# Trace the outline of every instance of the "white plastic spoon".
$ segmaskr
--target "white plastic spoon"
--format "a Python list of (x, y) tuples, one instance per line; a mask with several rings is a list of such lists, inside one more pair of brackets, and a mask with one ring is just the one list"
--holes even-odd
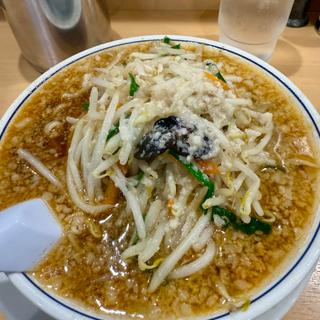
[(0, 271), (9, 272), (16, 272), (29, 271), (45, 256), (60, 238), (62, 234), (62, 228), (46, 203), (41, 199), (35, 199), (26, 201), (6, 209), (0, 213)]

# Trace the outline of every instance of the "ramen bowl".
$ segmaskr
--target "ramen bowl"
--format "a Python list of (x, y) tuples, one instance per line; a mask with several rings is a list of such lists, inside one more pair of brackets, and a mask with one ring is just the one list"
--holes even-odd
[[(262, 319), (268, 315), (272, 314), (272, 318), (280, 317), (290, 308), (301, 292), (309, 278), (320, 255), (320, 213), (318, 207), (309, 227), (307, 235), (301, 240), (301, 244), (276, 276), (266, 283), (250, 297), (250, 306), (244, 310), (234, 312), (224, 311), (193, 317), (193, 319)], [(267, 63), (252, 55), (233, 47), (209, 40), (200, 38), (180, 36), (169, 36), (172, 41), (184, 44), (194, 43), (219, 50), (229, 56), (246, 63), (275, 82), (296, 105), (309, 126), (315, 144), (319, 149), (320, 143), (320, 119), (319, 114), (302, 92), (286, 77)], [(74, 302), (64, 298), (48, 290), (28, 273), (16, 273), (8, 275), (13, 284), (29, 299), (47, 313), (57, 319), (113, 319), (120, 315), (118, 310), (109, 310), (107, 314), (102, 316)], [(84, 51), (69, 58), (50, 69), (36, 80), (19, 96), (9, 108), (1, 120), (0, 127), (0, 133), (2, 139), (7, 128), (27, 99), (37, 92), (41, 86), (73, 63), (81, 59), (112, 48), (120, 48), (127, 45), (147, 43), (164, 39), (164, 35), (129, 38), (106, 43)]]

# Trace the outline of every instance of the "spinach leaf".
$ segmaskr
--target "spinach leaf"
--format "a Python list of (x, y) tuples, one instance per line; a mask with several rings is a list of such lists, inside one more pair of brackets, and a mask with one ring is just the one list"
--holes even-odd
[(169, 44), (170, 44), (171, 40), (169, 37), (165, 36), (163, 40), (164, 43)]
[(226, 226), (230, 225), (246, 234), (250, 235), (256, 232), (257, 231), (261, 231), (266, 234), (269, 234), (271, 231), (271, 225), (262, 221), (258, 220), (257, 218), (251, 217), (251, 219), (249, 223), (245, 223), (240, 220), (233, 212), (229, 210), (219, 206), (214, 206), (212, 209), (212, 213), (217, 215), (221, 217), (226, 223)]
[[(222, 207), (218, 206), (214, 206), (212, 209), (212, 214), (215, 214), (221, 217), (225, 222), (227, 226), (231, 226), (235, 229), (239, 230), (249, 235), (253, 234), (257, 231), (261, 231), (266, 234), (271, 233), (271, 225), (252, 217), (249, 223), (245, 223), (231, 211)], [(187, 169), (189, 173), (203, 185), (208, 188), (207, 192), (201, 204), (201, 208), (204, 212), (205, 215), (209, 209), (203, 209), (203, 204), (207, 199), (212, 197), (214, 193), (215, 186), (213, 181), (211, 181), (209, 177), (196, 166), (195, 164), (187, 162), (184, 157), (180, 156), (175, 150), (171, 149), (170, 148), (169, 153), (173, 156)]]
[(144, 172), (141, 170), (140, 169), (137, 175), (137, 180), (140, 181), (141, 181), (144, 176)]
[(170, 38), (166, 36), (165, 36), (163, 40), (164, 43), (171, 45), (171, 48), (175, 49), (179, 49), (181, 48), (181, 44), (172, 44), (172, 42)]
[(224, 77), (222, 75), (220, 71), (219, 70), (216, 74), (215, 72), (215, 76), (222, 81), (226, 83), (226, 81)]
[(109, 130), (106, 140), (108, 141), (110, 139), (118, 133), (119, 133), (119, 123), (117, 123), (114, 127)]
[(178, 154), (175, 149), (171, 149), (170, 148), (169, 153), (173, 156), (188, 170), (191, 175), (203, 185), (207, 187), (208, 189), (206, 194), (201, 204), (201, 209), (205, 212), (203, 213), (207, 213), (207, 209), (204, 209), (202, 205), (205, 201), (213, 196), (215, 187), (214, 182), (210, 180), (210, 178), (203, 172), (193, 163), (190, 163), (185, 160), (185, 158)]
[(89, 107), (89, 102), (87, 101), (82, 104), (82, 109), (86, 111), (88, 111)]
[(130, 90), (129, 92), (130, 96), (134, 96), (134, 94), (138, 91), (139, 87), (139, 86), (136, 82), (134, 77), (131, 72), (130, 74), (129, 72), (130, 82), (131, 80), (130, 86)]

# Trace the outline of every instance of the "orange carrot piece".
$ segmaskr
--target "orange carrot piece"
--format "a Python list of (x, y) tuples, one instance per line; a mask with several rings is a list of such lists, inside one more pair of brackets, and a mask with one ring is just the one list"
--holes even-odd
[(171, 209), (172, 208), (174, 203), (173, 199), (168, 199), (167, 204), (168, 208)]
[(229, 88), (229, 86), (223, 81), (218, 78), (214, 75), (210, 73), (205, 71), (204, 73), (207, 78), (215, 82), (216, 82), (220, 83), (225, 90), (228, 90)]
[(220, 173), (220, 171), (217, 165), (211, 160), (196, 160), (197, 163), (206, 174), (211, 175), (212, 175)]

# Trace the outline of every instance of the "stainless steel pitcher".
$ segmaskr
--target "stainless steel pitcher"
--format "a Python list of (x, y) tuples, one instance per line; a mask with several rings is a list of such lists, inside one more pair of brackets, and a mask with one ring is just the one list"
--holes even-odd
[(38, 70), (42, 72), (65, 58), (94, 45), (112, 40), (112, 32), (107, 7), (106, 0), (3, 0), (5, 14), (21, 50), (24, 57)]

